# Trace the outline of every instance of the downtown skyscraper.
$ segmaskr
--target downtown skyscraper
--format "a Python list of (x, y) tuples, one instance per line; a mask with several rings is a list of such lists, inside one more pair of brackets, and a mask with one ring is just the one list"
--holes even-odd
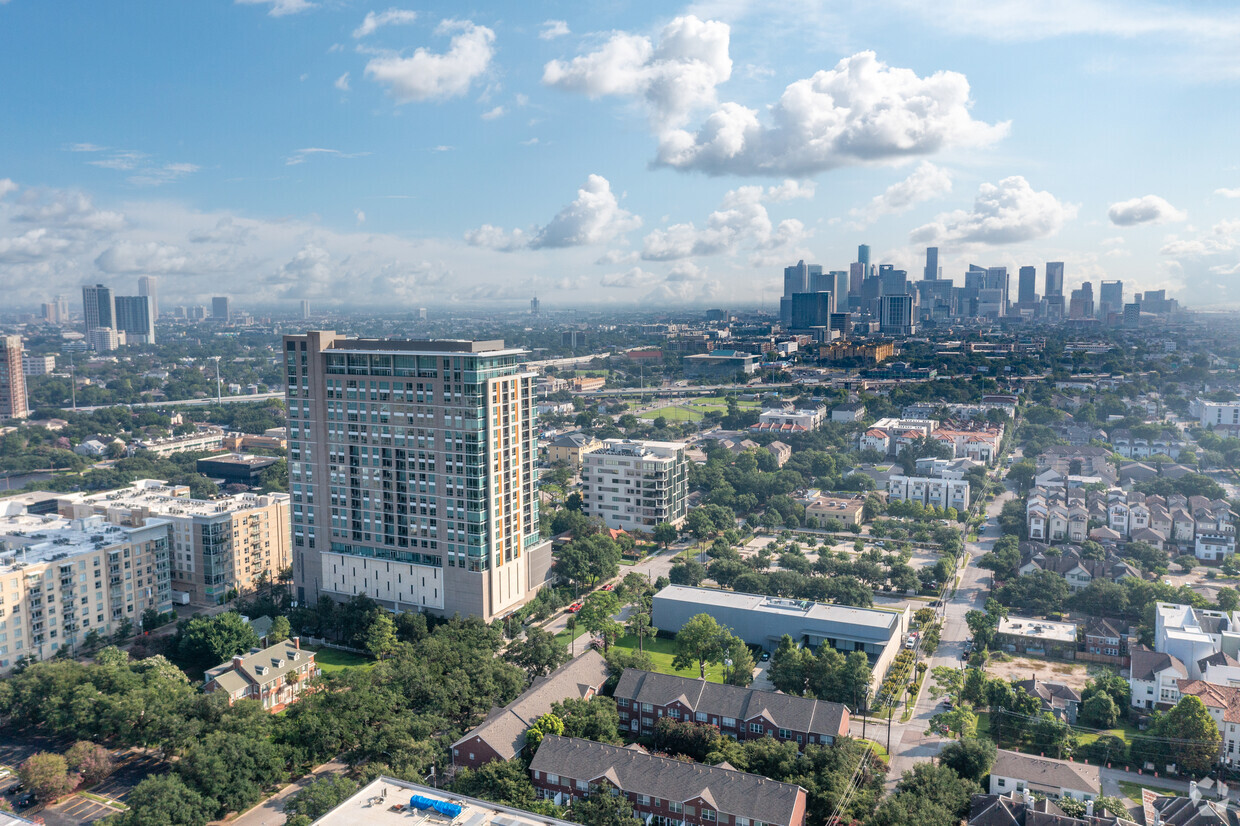
[(313, 605), (325, 597), (341, 602), (365, 593), (391, 610), (473, 615), (489, 620), (523, 604), (548, 577), (551, 563), (550, 543), (540, 540), (534, 466), (537, 451), (533, 372), (523, 368), (526, 353), (497, 341), (413, 341), (346, 338), (328, 330), (284, 337), (289, 425), (289, 474), (292, 515), (294, 587), (299, 603)]

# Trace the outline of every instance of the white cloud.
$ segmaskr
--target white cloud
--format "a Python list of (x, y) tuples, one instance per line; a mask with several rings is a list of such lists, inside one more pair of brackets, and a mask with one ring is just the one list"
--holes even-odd
[(0, 263), (6, 264), (35, 262), (49, 258), (60, 253), (70, 246), (70, 241), (52, 236), (46, 228), (30, 229), (20, 236), (0, 239)]
[(303, 0), (235, 0), (236, 4), (245, 5), (271, 5), (268, 15), (276, 17), (299, 13), (314, 8), (316, 4)]
[(130, 183), (140, 186), (159, 186), (178, 181), (188, 175), (201, 170), (198, 165), (186, 162), (160, 163), (152, 160), (147, 153), (135, 150), (109, 148), (87, 143), (69, 145), (68, 150), (73, 152), (106, 153), (106, 156), (86, 162), (90, 165), (110, 170), (134, 173), (127, 178)]
[(640, 260), (640, 254), (634, 251), (609, 250), (597, 259), (594, 263), (597, 265), (606, 265), (611, 266), (635, 263)]
[(75, 143), (68, 146), (69, 151), (78, 152), (95, 152), (104, 151), (108, 148), (91, 143)]
[(1062, 203), (1047, 191), (1035, 191), (1022, 176), (1011, 176), (995, 184), (985, 183), (980, 186), (972, 211), (961, 210), (940, 214), (934, 221), (913, 231), (909, 239), (914, 243), (960, 244), (965, 243), (998, 244), (1014, 243), (1052, 236), (1059, 231), (1065, 221), (1076, 216), (1077, 206)]
[(13, 222), (32, 224), (63, 229), (93, 231), (114, 231), (122, 228), (126, 222), (122, 213), (96, 209), (91, 199), (82, 192), (53, 191), (40, 194), (26, 193), (30, 197), (22, 200), (25, 208), (12, 217)]
[(646, 260), (669, 261), (698, 256), (733, 254), (742, 247), (754, 250), (774, 250), (800, 243), (808, 234), (799, 219), (787, 219), (774, 226), (766, 209), (761, 202), (770, 196), (759, 187), (753, 186), (730, 191), (723, 198), (722, 208), (710, 214), (704, 227), (699, 229), (692, 223), (681, 223), (652, 231), (643, 239), (642, 258)]
[(597, 175), (590, 175), (584, 185), (578, 190), (576, 199), (564, 208), (544, 226), (527, 234), (520, 230), (508, 232), (488, 224), (464, 234), (466, 242), (473, 246), (482, 246), (501, 251), (512, 251), (527, 246), (531, 249), (574, 247), (602, 243), (641, 226), (641, 219), (620, 207), (607, 179)]
[(354, 210), (356, 222), (358, 226), (364, 224), (366, 220), (366, 215), (364, 211), (359, 208)]
[(1107, 214), (1112, 223), (1118, 226), (1130, 226), (1147, 223), (1158, 223), (1179, 222), (1187, 219), (1187, 215), (1184, 211), (1178, 210), (1164, 199), (1154, 194), (1111, 204)]
[(358, 39), (363, 38), (373, 33), (381, 27), (391, 25), (409, 25), (417, 20), (417, 11), (391, 8), (385, 11), (377, 13), (372, 11), (367, 13), (361, 25), (352, 32), (353, 38)]
[(158, 186), (175, 182), (190, 174), (199, 171), (200, 166), (189, 163), (170, 163), (159, 166), (146, 167), (128, 178), (129, 182), (142, 186)]
[(334, 85), (336, 89), (343, 91), (350, 91), (350, 85), (349, 81), (350, 77), (350, 72), (346, 71), (335, 81)]
[(1215, 190), (1215, 194), (1219, 195), (1225, 198), (1231, 199), (1240, 198), (1240, 188), (1220, 188)]
[(468, 91), (473, 81), (487, 70), (493, 55), (494, 33), (491, 29), (466, 21), (445, 20), (436, 28), (436, 34), (443, 35), (454, 31), (447, 53), (437, 54), (420, 47), (410, 56), (388, 55), (372, 58), (364, 69), (367, 77), (388, 88), (389, 94), (399, 103), (430, 100), (441, 100), (462, 95)]
[(0, 199), (4, 198), (8, 193), (17, 191), (19, 187), (15, 182), (7, 178), (0, 178)]
[(103, 251), (95, 260), (95, 265), (103, 272), (113, 274), (149, 273), (158, 274), (171, 274), (185, 272), (190, 266), (190, 257), (179, 248), (170, 244), (154, 241), (142, 243), (127, 241), (122, 241)]
[(607, 288), (624, 288), (629, 289), (649, 286), (657, 282), (659, 278), (656, 274), (646, 271), (637, 266), (625, 272), (608, 274), (600, 278), (600, 286)]
[(876, 196), (864, 207), (850, 210), (850, 215), (853, 219), (852, 228), (860, 229), (872, 224), (884, 215), (904, 213), (919, 203), (943, 196), (952, 190), (952, 180), (949, 171), (923, 160), (907, 178), (890, 186), (882, 193)]
[(941, 71), (923, 78), (910, 69), (892, 68), (878, 60), (874, 52), (862, 52), (840, 61), (833, 69), (820, 71), (810, 78), (793, 82), (770, 108), (770, 125), (763, 124), (758, 111), (733, 102), (724, 103), (694, 132), (678, 129), (665, 131), (659, 138), (658, 163), (678, 169), (703, 171), (712, 174), (765, 175), (779, 174), (806, 175), (843, 166), (890, 161), (932, 154), (952, 147), (976, 147), (992, 144), (1008, 134), (1008, 122), (991, 125), (972, 118), (968, 79), (956, 72)]
[(1172, 235), (1160, 250), (1161, 254), (1171, 256), (1199, 257), (1213, 255), (1230, 251), (1240, 246), (1240, 220), (1224, 220), (1214, 225), (1209, 234), (1204, 234), (1194, 238), (1181, 239)]
[(309, 147), (296, 150), (290, 157), (286, 158), (286, 165), (298, 165), (304, 163), (312, 157), (321, 156), (349, 159), (368, 156), (370, 152), (347, 153), (336, 149), (317, 147)]
[(558, 37), (565, 36), (571, 33), (566, 21), (560, 20), (549, 19), (542, 24), (543, 28), (539, 34), (539, 38), (545, 40), (550, 40)]
[(800, 182), (788, 178), (781, 184), (764, 189), (761, 185), (742, 186), (726, 193), (722, 201), (722, 206), (729, 207), (744, 204), (767, 202), (784, 202), (796, 199), (812, 199), (816, 190), (816, 183), (812, 181)]
[(661, 32), (657, 46), (647, 36), (616, 32), (600, 49), (565, 62), (553, 59), (544, 66), (543, 83), (563, 90), (582, 93), (591, 98), (613, 95), (645, 99), (652, 121), (659, 130), (683, 123), (694, 109), (716, 104), (715, 87), (731, 78), (732, 64), (729, 54), (730, 27), (718, 21), (703, 21), (691, 15), (673, 19)]
[(501, 105), (499, 105), (481, 114), (481, 118), (484, 120), (493, 120), (502, 117), (506, 112), (505, 108)]
[(255, 222), (242, 221), (231, 216), (224, 216), (217, 221), (212, 228), (193, 231), (187, 236), (191, 243), (201, 244), (206, 243), (240, 246), (244, 245), (254, 236)]

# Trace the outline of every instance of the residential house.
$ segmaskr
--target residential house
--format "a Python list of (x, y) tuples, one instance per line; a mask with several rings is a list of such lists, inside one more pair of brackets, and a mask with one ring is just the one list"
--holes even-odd
[(1235, 542), (1236, 538), (1234, 534), (1221, 534), (1201, 533), (1196, 536), (1194, 552), (1198, 559), (1208, 562), (1221, 562), (1232, 555), (1235, 551)]
[(767, 445), (766, 450), (771, 453), (775, 460), (777, 467), (782, 468), (791, 457), (792, 453), (792, 447), (778, 440)]
[(582, 457), (586, 454), (602, 448), (603, 444), (600, 440), (589, 434), (576, 431), (561, 434), (546, 444), (548, 462), (552, 463), (563, 462), (575, 470), (579, 470), (582, 463)]
[(1150, 481), (1158, 477), (1158, 470), (1151, 465), (1137, 462), (1120, 465), (1118, 477), (1120, 484), (1133, 484)]
[(299, 637), (293, 637), (265, 648), (254, 648), (247, 654), (234, 656), (231, 660), (205, 672), (203, 690), (210, 693), (224, 692), (228, 697), (230, 705), (240, 699), (259, 700), (265, 710), (275, 713), (296, 702), (305, 688), (309, 679), (319, 675), (320, 670), (316, 664), (314, 652), (301, 649)]
[(1156, 436), (1152, 437), (1136, 435), (1130, 430), (1125, 428), (1118, 428), (1111, 431), (1108, 439), (1116, 453), (1126, 458), (1135, 459), (1142, 459), (1157, 455), (1165, 455), (1177, 460), (1184, 445), (1183, 440), (1170, 430), (1164, 430)]
[(995, 635), (996, 647), (1010, 653), (1027, 654), (1071, 660), (1075, 659), (1077, 646), (1077, 623), (1057, 622), (1010, 615), (1001, 619)]
[(827, 519), (838, 519), (846, 525), (862, 525), (864, 506), (864, 500), (859, 497), (844, 498), (844, 497), (819, 495), (806, 502), (806, 518), (813, 517), (817, 519), (820, 527)]
[(1050, 469), (1064, 475), (1079, 475), (1100, 477), (1112, 483), (1116, 481), (1117, 475), (1109, 460), (1112, 453), (1103, 447), (1089, 446), (1076, 447), (1063, 445), (1048, 446), (1037, 458), (1037, 467), (1039, 471)]
[(613, 794), (624, 794), (637, 815), (647, 823), (734, 826), (804, 826), (806, 814), (807, 791), (796, 785), (774, 781), (760, 775), (741, 772), (724, 765), (715, 766), (652, 755), (637, 747), (621, 747), (577, 738), (549, 735), (542, 741), (530, 764), (531, 779), (539, 797), (563, 805), (589, 795), (592, 789), (605, 789)]
[(597, 651), (590, 649), (545, 677), (537, 679), (529, 688), (505, 707), (492, 710), (485, 721), (452, 744), (452, 757), (454, 765), (475, 768), (492, 761), (513, 759), (525, 750), (527, 729), (541, 716), (550, 711), (553, 703), (569, 699), (588, 699), (598, 693), (609, 677), (605, 660)]
[(848, 708), (841, 704), (768, 691), (714, 683), (703, 680), (629, 669), (625, 669), (614, 692), (622, 729), (634, 735), (650, 735), (660, 717), (715, 726), (724, 734), (739, 740), (755, 739), (769, 736), (781, 741), (795, 742), (800, 749), (809, 744), (832, 744), (837, 737), (847, 737), (850, 717)]
[[(1084, 558), (1079, 547), (1068, 545), (1054, 549), (1040, 542), (1029, 541), (1020, 543), (1021, 562), (1018, 572), (1023, 576), (1038, 570), (1048, 570), (1059, 574), (1066, 579), (1070, 592), (1085, 590), (1097, 577), (1116, 582), (1129, 577), (1140, 578), (1140, 571), (1112, 551), (1102, 560)], [(1060, 551), (1057, 555), (1053, 550)]]
[(1085, 658), (1097, 662), (1107, 662), (1120, 665), (1129, 665), (1127, 638), (1127, 633), (1121, 631), (1112, 620), (1101, 618), (1095, 618), (1088, 621), (1083, 633)]
[(1173, 655), (1142, 647), (1132, 649), (1130, 669), (1131, 704), (1134, 708), (1150, 710), (1157, 707), (1173, 705), (1179, 698), (1178, 681), (1188, 677), (1188, 670), (1183, 663)]
[(831, 410), (830, 417), (831, 421), (836, 422), (856, 422), (862, 420), (866, 414), (866, 409), (864, 404), (859, 402), (850, 402), (838, 405)]
[(1240, 734), (1236, 731), (1240, 723), (1240, 687), (1219, 685), (1201, 680), (1183, 679), (1176, 682), (1180, 696), (1197, 696), (1204, 704), (1218, 728), (1222, 738), (1219, 758), (1221, 762), (1231, 763), (1240, 758), (1237, 752), (1237, 744), (1240, 740)]
[(990, 771), (990, 791), (991, 795), (1008, 793), (1013, 791), (1026, 792), (1053, 800), (1068, 798), (1083, 801), (1095, 800), (1101, 793), (1100, 767), (1087, 764), (1034, 756), (1000, 749)]
[(1127, 818), (1093, 812), (1092, 805), (1088, 802), (1085, 816), (1079, 818), (1068, 815), (1050, 799), (1013, 791), (1004, 795), (988, 794), (976, 794), (972, 798), (966, 826), (1137, 826), (1136, 822)]
[(1015, 686), (1021, 688), (1026, 694), (1039, 700), (1043, 711), (1049, 712), (1058, 719), (1062, 720), (1070, 725), (1075, 725), (1082, 696), (1074, 689), (1064, 683), (1041, 681), (1034, 677), (1028, 680), (1014, 682)]
[(887, 431), (877, 428), (871, 428), (861, 435), (859, 442), (859, 448), (861, 451), (872, 450), (877, 451), (886, 457), (891, 446), (891, 437)]

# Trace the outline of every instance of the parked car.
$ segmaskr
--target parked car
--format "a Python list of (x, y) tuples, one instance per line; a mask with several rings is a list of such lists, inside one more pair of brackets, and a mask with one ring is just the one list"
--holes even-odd
[(570, 613), (575, 613), (581, 610), (583, 606), (582, 602), (578, 601), (571, 604), (566, 610)]
[(771, 655), (769, 651), (763, 651), (760, 658), (764, 662), (770, 660)]
[(615, 587), (615, 583), (608, 583), (601, 587), (601, 591), (612, 591)]

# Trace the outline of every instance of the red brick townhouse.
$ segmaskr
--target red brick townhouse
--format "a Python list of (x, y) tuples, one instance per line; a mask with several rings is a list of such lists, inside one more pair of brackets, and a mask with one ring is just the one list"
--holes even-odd
[(622, 747), (576, 738), (551, 735), (542, 741), (530, 764), (532, 781), (540, 797), (562, 805), (588, 795), (592, 787), (613, 788), (627, 797), (638, 817), (655, 826), (805, 826), (807, 792), (799, 786), (732, 769), (651, 755), (636, 746)]
[(552, 704), (569, 698), (588, 699), (597, 693), (610, 676), (605, 661), (597, 651), (589, 648), (586, 652), (557, 669), (546, 677), (538, 679), (524, 692), (505, 707), (492, 710), (485, 721), (453, 744), (452, 755), (454, 765), (475, 768), (492, 761), (513, 759), (525, 749), (526, 730), (537, 718), (551, 710)]
[(848, 708), (842, 704), (754, 689), (708, 682), (704, 680), (626, 669), (620, 679), (614, 694), (622, 727), (633, 736), (652, 733), (658, 718), (667, 716), (677, 720), (717, 726), (724, 734), (740, 740), (768, 737), (794, 742), (801, 748), (808, 744), (832, 744), (836, 738), (848, 735), (850, 718)]

